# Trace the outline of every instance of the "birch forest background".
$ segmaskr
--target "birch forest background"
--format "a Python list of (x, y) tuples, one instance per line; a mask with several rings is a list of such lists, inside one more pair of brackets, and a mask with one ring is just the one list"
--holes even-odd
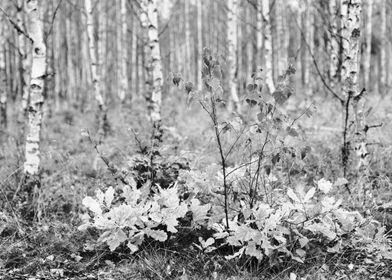
[(321, 279), (392, 279), (392, 125), (392, 0), (35, 0), (0, 0), (0, 279)]

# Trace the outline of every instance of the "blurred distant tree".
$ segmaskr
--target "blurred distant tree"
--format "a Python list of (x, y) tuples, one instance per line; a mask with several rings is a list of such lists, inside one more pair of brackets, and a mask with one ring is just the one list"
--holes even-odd
[(306, 43), (308, 44), (310, 53), (306, 53), (303, 66), (304, 72), (304, 83), (306, 86), (306, 92), (308, 96), (312, 94), (312, 88), (314, 77), (311, 77), (311, 70), (313, 66), (313, 59), (312, 54), (314, 54), (314, 29), (313, 12), (313, 1), (307, 0), (303, 0), (305, 1), (306, 9), (304, 16), (304, 30)]
[(369, 90), (370, 86), (370, 77), (371, 55), (372, 33), (372, 18), (373, 4), (373, 0), (368, 0), (363, 4), (365, 4), (366, 18), (365, 33), (364, 37), (365, 41), (364, 60), (364, 82), (365, 88)]

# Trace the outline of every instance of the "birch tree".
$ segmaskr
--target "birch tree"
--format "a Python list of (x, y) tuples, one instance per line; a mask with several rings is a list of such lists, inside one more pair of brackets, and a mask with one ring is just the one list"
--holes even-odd
[(128, 91), (128, 87), (127, 64), (128, 60), (127, 53), (127, 17), (126, 0), (120, 0), (120, 14), (121, 18), (120, 47), (119, 53), (120, 55), (120, 63), (121, 67), (120, 72), (120, 88), (119, 97), (122, 103), (124, 100)]
[(197, 27), (198, 49), (197, 66), (198, 64), (197, 69), (198, 70), (197, 75), (197, 81), (198, 89), (202, 91), (202, 84), (203, 86), (202, 79), (202, 59), (203, 39), (203, 31), (202, 26), (203, 28), (202, 15), (202, 1), (197, 1)]
[(0, 22), (1, 25), (0, 30), (0, 130), (5, 130), (7, 126), (7, 94), (6, 73), (5, 52), (4, 47), (6, 39), (5, 37), (6, 35), (6, 25), (2, 22)]
[(330, 26), (329, 40), (328, 45), (329, 43), (330, 62), (329, 65), (329, 75), (332, 85), (336, 84), (338, 77), (339, 60), (340, 46), (338, 38), (339, 36), (338, 31), (338, 27), (337, 16), (338, 12), (336, 0), (330, 0), (329, 3)]
[(40, 13), (37, 0), (25, 0), (25, 8), (30, 21), (29, 34), (33, 42), (32, 63), (30, 85), (30, 101), (28, 107), (28, 119), (26, 140), (25, 147), (25, 151), (24, 174), (35, 184), (39, 184), (40, 151), (40, 137), (43, 112), (42, 111), (44, 100), (43, 94), (46, 71), (46, 47), (43, 38), (42, 22), (40, 19)]
[[(254, 60), (256, 60), (256, 65), (260, 65), (262, 60), (258, 57), (262, 54), (257, 51), (256, 56), (257, 57), (253, 57), (254, 50), (252, 49), (254, 48), (253, 43), (253, 32), (251, 23), (252, 17), (252, 9), (249, 7), (247, 7), (247, 14), (246, 18), (249, 20), (246, 22), (247, 44), (247, 76), (249, 80), (250, 78), (254, 68), (253, 63)], [(259, 39), (260, 37), (260, 50), (262, 46), (262, 26), (263, 25), (259, 26), (256, 27), (258, 27), (256, 31), (256, 38)], [(257, 5), (257, 13), (261, 13), (261, 7)], [(260, 21), (262, 25), (262, 23), (262, 18), (259, 18)]]
[(108, 73), (107, 72), (107, 47), (106, 43), (107, 39), (107, 25), (106, 23), (108, 15), (106, 7), (107, 2), (103, 0), (98, 0), (97, 6), (98, 10), (98, 23), (97, 30), (98, 28), (97, 53), (97, 58), (98, 66), (97, 64), (98, 69), (96, 70), (98, 75), (100, 79), (99, 84), (99, 88), (103, 99), (105, 94), (108, 90), (107, 81), (106, 77)]
[[(21, 103), (21, 107), (19, 112), (18, 121), (21, 127), (20, 130), (21, 137), (24, 133), (24, 127), (25, 117), (27, 112), (27, 108), (29, 97), (29, 89), (28, 85), (29, 77), (29, 72), (28, 70), (30, 66), (30, 61), (31, 57), (29, 52), (27, 52), (27, 47), (25, 43), (25, 35), (21, 33), (18, 33), (18, 48), (20, 61), (19, 66), (19, 72), (21, 88), (22, 92)], [(25, 27), (25, 17), (24, 0), (18, 0), (17, 5), (17, 23), (24, 31)]]
[(263, 26), (263, 19), (262, 8), (260, 0), (259, 0), (257, 4), (256, 17), (256, 63), (257, 67), (261, 66), (262, 58), (262, 54)]
[(361, 0), (353, 0), (349, 1), (343, 0), (342, 5), (343, 14), (342, 23), (342, 45), (343, 51), (342, 76), (343, 88), (345, 96), (353, 96), (358, 94), (358, 84), (359, 58), (360, 36), (360, 26), (361, 4)]
[(386, 4), (386, 0), (380, 0), (380, 12), (381, 16), (380, 27), (380, 60), (380, 71), (379, 88), (382, 95), (383, 93), (384, 95), (387, 82), (387, 62), (386, 58), (387, 42), (387, 38), (388, 38), (386, 30), (387, 21), (386, 20), (387, 16), (386, 15), (387, 11)]
[(269, 0), (262, 0), (262, 9), (264, 24), (264, 68), (265, 74), (266, 84), (270, 93), (274, 92), (275, 88), (273, 79), (272, 64), (272, 41), (271, 32), (270, 11)]
[(158, 19), (157, 0), (141, 0), (141, 9), (140, 18), (143, 29), (148, 29), (147, 35), (148, 37), (147, 48), (144, 49), (148, 51), (146, 62), (147, 86), (149, 92), (146, 98), (150, 119), (153, 125), (154, 133), (154, 138), (157, 142), (161, 142), (162, 138), (161, 117), (162, 89), (162, 85), (163, 79), (160, 49), (158, 31)]
[(96, 55), (96, 48), (94, 42), (94, 36), (93, 13), (93, 8), (91, 4), (91, 0), (85, 0), (85, 6), (87, 17), (87, 33), (88, 39), (90, 60), (92, 81), (93, 86), (94, 90), (94, 94), (98, 105), (98, 128), (99, 142), (101, 142), (106, 133), (107, 121), (107, 109), (104, 100), (103, 96), (100, 90), (100, 77), (98, 73), (98, 67)]
[(236, 110), (238, 106), (239, 100), (237, 90), (237, 79), (236, 75), (237, 69), (236, 57), (237, 53), (237, 22), (238, 4), (237, 0), (228, 0), (227, 30), (227, 44), (228, 48), (227, 61), (228, 75), (230, 95), (230, 99), (229, 106), (234, 106), (234, 110)]
[[(363, 134), (362, 122), (358, 117), (358, 103), (363, 93), (358, 91), (359, 54), (360, 46), (360, 34), (361, 0), (342, 0), (341, 4), (342, 24), (342, 66), (341, 71), (344, 100), (342, 103), (344, 111), (343, 118), (343, 147), (342, 151), (343, 169), (343, 176), (346, 176), (348, 159), (350, 152), (350, 142), (347, 137), (349, 110), (350, 100), (353, 107), (356, 126), (355, 131), (356, 139), (353, 140), (362, 147), (367, 147), (364, 145), (366, 135)], [(364, 156), (368, 155), (366, 149), (360, 149), (364, 152)]]
[(185, 58), (183, 63), (184, 63), (185, 78), (188, 82), (189, 81), (194, 78), (192, 74), (191, 76), (191, 71), (192, 67), (191, 62), (191, 40), (189, 20), (190, 9), (189, 4), (190, 6), (190, 1), (184, 1), (184, 18), (185, 38), (185, 44), (184, 42), (185, 48)]
[(314, 53), (314, 22), (312, 21), (313, 15), (312, 1), (308, 0), (305, 0), (306, 6), (307, 7), (305, 13), (304, 23), (305, 35), (306, 44), (308, 44), (309, 53), (305, 53), (304, 63), (305, 61), (304, 70), (304, 83), (306, 87), (306, 91), (307, 95), (311, 95), (313, 90), (312, 85), (313, 85), (312, 80), (313, 80), (310, 75), (313, 62), (312, 54)]

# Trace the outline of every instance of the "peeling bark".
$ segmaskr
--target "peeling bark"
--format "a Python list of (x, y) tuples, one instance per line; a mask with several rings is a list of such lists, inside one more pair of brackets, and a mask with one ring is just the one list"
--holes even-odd
[(158, 17), (157, 4), (156, 0), (143, 0), (141, 4), (141, 9), (140, 20), (144, 29), (148, 29), (147, 36), (147, 48), (145, 48), (147, 57), (146, 62), (147, 83), (148, 93), (146, 99), (149, 112), (149, 116), (154, 128), (154, 139), (158, 142), (162, 142), (161, 114), (162, 92), (162, 85), (163, 79), (160, 49), (158, 31)]
[(197, 66), (198, 64), (197, 71), (197, 80), (198, 90), (202, 90), (203, 83), (202, 80), (202, 59), (203, 39), (203, 31), (202, 26), (203, 28), (202, 15), (202, 1), (197, 1), (197, 27), (198, 49)]
[(120, 36), (120, 53), (119, 51), (120, 57), (120, 86), (119, 97), (122, 103), (123, 102), (124, 102), (128, 92), (128, 85), (127, 64), (128, 60), (127, 51), (127, 17), (126, 0), (120, 0), (120, 15), (121, 21), (120, 28), (121, 26), (120, 34), (117, 35)]
[(271, 28), (270, 15), (269, 0), (262, 0), (262, 9), (264, 24), (264, 69), (266, 77), (266, 84), (268, 88), (270, 93), (274, 93), (275, 89), (273, 78), (272, 65), (272, 47)]
[[(37, 0), (26, 0), (25, 4), (25, 8), (30, 21), (29, 34), (33, 41), (32, 64), (30, 84), (30, 102), (28, 106), (28, 119), (25, 152), (24, 173), (32, 178), (39, 176), (40, 160), (40, 136), (43, 112), (42, 111), (44, 100), (43, 92), (46, 72), (46, 47), (43, 38), (43, 33), (42, 22), (40, 19), (40, 14)], [(34, 180), (39, 181), (37, 178)]]
[(6, 26), (3, 22), (0, 22), (1, 23), (0, 38), (0, 131), (5, 130), (7, 127), (7, 98), (8, 96), (7, 92), (6, 73), (5, 52), (4, 48), (3, 47), (5, 42)]
[(98, 126), (99, 144), (106, 135), (107, 125), (107, 110), (101, 90), (100, 85), (100, 77), (98, 73), (98, 67), (96, 53), (96, 48), (94, 42), (94, 36), (93, 13), (93, 8), (91, 4), (91, 0), (85, 0), (85, 7), (87, 15), (87, 35), (88, 39), (90, 60), (92, 81), (94, 92), (95, 98), (97, 102), (98, 106)]
[(342, 21), (342, 39), (343, 54), (342, 73), (343, 91), (346, 97), (351, 96), (355, 96), (358, 92), (359, 55), (360, 41), (360, 27), (361, 5), (361, 0), (342, 0), (342, 12), (343, 16)]
[[(238, 67), (236, 58), (238, 45), (237, 38), (237, 22), (238, 4), (237, 0), (229, 0), (228, 3), (227, 28), (227, 41), (228, 47), (227, 64), (229, 85), (230, 95), (229, 105), (229, 110), (233, 109), (237, 110), (239, 101), (237, 89), (237, 71)], [(235, 107), (231, 109), (230, 107)]]

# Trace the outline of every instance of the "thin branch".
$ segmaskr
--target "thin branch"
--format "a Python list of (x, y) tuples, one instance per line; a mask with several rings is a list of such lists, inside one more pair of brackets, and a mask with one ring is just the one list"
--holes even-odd
[(53, 29), (55, 19), (58, 11), (63, 0), (59, 0), (59, 1), (54, 11), (54, 12), (51, 22), (50, 28), (47, 34), (46, 35), (45, 41), (46, 43), (47, 39), (51, 33)]
[(8, 20), (13, 26), (19, 34), (22, 34), (32, 42), (30, 43), (33, 43), (33, 39), (13, 20), (1, 6), (0, 9), (0, 10)]

